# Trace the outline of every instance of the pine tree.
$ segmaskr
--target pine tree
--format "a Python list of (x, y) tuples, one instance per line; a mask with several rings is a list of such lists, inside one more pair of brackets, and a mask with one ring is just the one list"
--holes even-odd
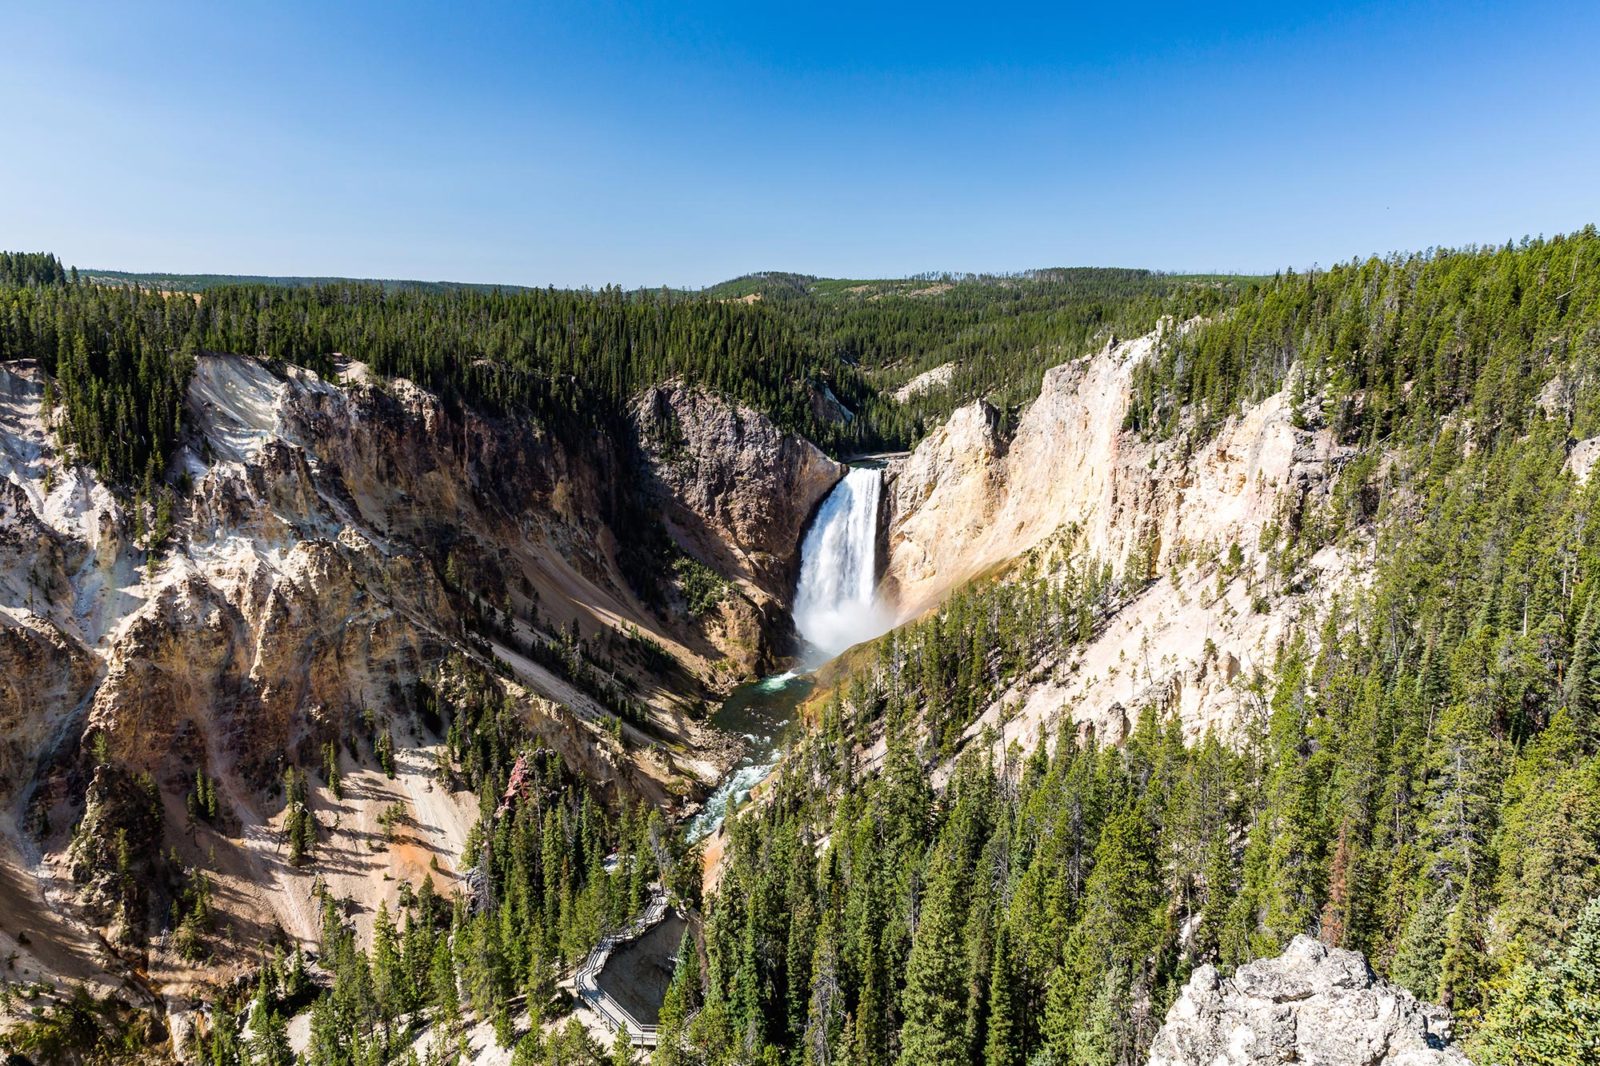
[(286, 796), (286, 811), (283, 831), (288, 847), (288, 860), (291, 866), (297, 866), (304, 862), (314, 848), (317, 837), (317, 826), (315, 817), (307, 806), (305, 788), (305, 778), (292, 765), (284, 771), (284, 788)]
[(1564, 710), (1557, 712), (1547, 729), (1524, 748), (1506, 784), (1504, 812), (1492, 846), (1495, 873), (1493, 926), (1501, 940), (1525, 956), (1538, 956), (1567, 937), (1582, 901), (1600, 893), (1600, 759), (1585, 755), (1571, 716)]
[(1021, 984), (1022, 978), (1012, 951), (1009, 927), (1003, 921), (996, 931), (994, 955), (990, 976), (986, 1043), (983, 1050), (985, 1066), (1023, 1066), (1027, 1059), (1024, 1041), (1024, 1019)]
[(442, 936), (436, 939), (429, 971), (431, 997), (437, 1009), (441, 1024), (447, 1028), (454, 1026), (460, 1019), (460, 1005), (455, 968), (448, 939)]
[(631, 1035), (625, 1022), (619, 1028), (615, 1035), (609, 1059), (609, 1066), (635, 1066), (635, 1057), (633, 1052)]
[(968, 1051), (963, 1042), (966, 997), (964, 959), (956, 885), (959, 867), (949, 862), (938, 874), (923, 905), (906, 972), (906, 986), (901, 1000), (905, 1019), (901, 1032), (900, 1066), (941, 1066), (966, 1059)]
[(336, 800), (343, 800), (342, 779), (338, 763), (338, 748), (336, 742), (330, 741), (324, 745), (323, 754), (323, 774), (325, 782)]
[(283, 1021), (271, 1003), (268, 987), (264, 976), (258, 988), (251, 1014), (249, 1027), (252, 1035), (249, 1044), (253, 1066), (291, 1066), (294, 1057)]
[(1351, 882), (1353, 875), (1352, 845), (1348, 825), (1341, 827), (1331, 864), (1327, 901), (1324, 905), (1320, 922), (1321, 937), (1324, 943), (1335, 948), (1344, 946), (1348, 929), (1351, 904)]
[(1477, 1016), (1483, 986), (1488, 975), (1484, 930), (1487, 924), (1476, 887), (1469, 877), (1445, 927), (1443, 952), (1441, 957), (1438, 992), (1441, 1003), (1452, 1009), (1456, 1016), (1469, 1021)]
[(700, 999), (700, 984), (698, 954), (692, 931), (686, 930), (678, 952), (678, 961), (663, 999), (658, 1018), (658, 1043), (653, 1059), (654, 1066), (681, 1066), (686, 1060), (683, 1050), (687, 1035), (686, 1029), (689, 1017), (698, 1007)]
[(1082, 1024), (1071, 1033), (1068, 1061), (1076, 1066), (1131, 1066), (1131, 1029), (1129, 1022), (1124, 969), (1119, 965), (1108, 970), (1100, 980), (1087, 1004)]
[(1469, 1049), (1476, 1061), (1515, 1066), (1544, 1066), (1555, 1063), (1585, 1063), (1600, 1060), (1600, 896), (1587, 905), (1563, 954), (1542, 967), (1525, 962), (1495, 994), (1483, 1025), (1473, 1037)]
[(381, 901), (374, 920), (372, 946), (372, 976), (378, 1012), (387, 1032), (393, 1022), (409, 1009), (411, 997), (407, 988), (395, 926), (390, 916), (386, 902)]
[(211, 1030), (205, 1039), (202, 1061), (206, 1066), (243, 1066), (245, 1050), (240, 1037), (237, 1016), (225, 1006), (219, 1004), (213, 1012)]
[(537, 923), (532, 923), (527, 941), (527, 963), (523, 989), (526, 996), (530, 1015), (536, 1019), (541, 1019), (556, 991), (556, 982), (553, 962), (549, 955), (543, 930)]

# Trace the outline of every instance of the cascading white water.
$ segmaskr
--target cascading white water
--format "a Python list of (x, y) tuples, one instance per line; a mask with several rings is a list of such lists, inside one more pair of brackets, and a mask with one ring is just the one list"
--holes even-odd
[(802, 565), (792, 614), (797, 629), (811, 649), (802, 667), (743, 687), (728, 698), (714, 720), (719, 727), (745, 735), (746, 753), (687, 826), (686, 839), (694, 843), (717, 829), (723, 821), (779, 763), (798, 703), (811, 688), (810, 670), (852, 645), (887, 631), (893, 618), (876, 600), (878, 522), (883, 472), (875, 468), (853, 468), (821, 504), (801, 544)]
[(798, 632), (823, 658), (830, 658), (854, 644), (881, 634), (887, 627), (886, 614), (876, 602), (878, 518), (883, 473), (877, 468), (861, 467), (852, 469), (823, 502), (801, 544), (802, 565), (792, 614)]

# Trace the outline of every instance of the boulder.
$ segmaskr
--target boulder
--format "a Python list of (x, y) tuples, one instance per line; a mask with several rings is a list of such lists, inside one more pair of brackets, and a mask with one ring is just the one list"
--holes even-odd
[(1375, 977), (1360, 953), (1330, 948), (1304, 935), (1296, 937), (1282, 955), (1241, 966), (1232, 977), (1221, 977), (1210, 964), (1196, 970), (1155, 1037), (1148, 1061), (1151, 1066), (1250, 1066), (1297, 1062), (1309, 1066), (1470, 1066), (1467, 1057), (1452, 1044), (1450, 1014), (1444, 1008), (1420, 1002), (1408, 992)]

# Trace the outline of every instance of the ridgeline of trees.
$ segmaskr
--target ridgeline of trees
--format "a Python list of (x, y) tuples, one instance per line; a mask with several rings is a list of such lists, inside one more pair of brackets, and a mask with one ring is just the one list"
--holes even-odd
[[(1217, 311), (1253, 283), (1250, 279), (1195, 279), (1130, 269), (1077, 268), (1036, 272), (1022, 276), (952, 278), (907, 289), (904, 282), (884, 293), (826, 289), (774, 300), (801, 323), (802, 333), (817, 337), (823, 350), (852, 365), (866, 368), (877, 391), (863, 398), (860, 410), (883, 446), (908, 447), (961, 404), (981, 396), (1001, 410), (1003, 428), (1020, 407), (1037, 395), (1044, 371), (1097, 347), (1108, 335), (1133, 336), (1149, 331), (1164, 314), (1181, 319)], [(955, 364), (949, 383), (899, 403), (889, 394), (917, 374), (948, 363)]]
[(184, 392), (203, 333), (200, 312), (192, 299), (130, 289), (112, 289), (83, 284), (64, 272), (53, 256), (13, 256), (18, 266), (0, 274), (0, 360), (37, 359), (50, 377), (45, 394), (47, 413), (58, 405), (64, 409), (61, 438), (111, 482), (123, 487), (148, 485), (162, 476), (182, 428)]
[(69, 279), (69, 275), (56, 256), (48, 253), (26, 253), (0, 252), (0, 285), (15, 286), (64, 285)]
[[(1026, 278), (966, 280), (933, 297), (893, 293), (878, 299), (805, 291), (751, 303), (668, 290), (627, 292), (397, 287), (362, 283), (217, 285), (200, 295), (81, 280), (50, 255), (7, 254), (0, 262), (0, 360), (36, 358), (52, 378), (50, 401), (64, 407), (63, 435), (79, 454), (116, 485), (154, 490), (182, 432), (184, 386), (200, 351), (218, 351), (298, 364), (329, 375), (338, 356), (364, 361), (381, 376), (405, 376), (455, 402), (500, 412), (520, 412), (567, 432), (610, 423), (639, 389), (676, 375), (753, 406), (837, 453), (905, 446), (956, 404), (979, 394), (1010, 407), (1035, 391), (1042, 369), (1075, 355), (1108, 330), (1143, 331), (1161, 312), (1215, 309), (1232, 287), (1127, 270), (1064, 270)], [(961, 363), (952, 386), (902, 406), (877, 391), (950, 359)]]
[[(1592, 361), (1600, 332), (1600, 238), (1592, 224), (1575, 234), (1482, 249), (1443, 250), (1355, 262), (1324, 271), (1282, 274), (1238, 306), (1198, 329), (1168, 337), (1159, 357), (1140, 369), (1127, 422), (1130, 427), (1167, 436), (1191, 417), (1203, 434), (1240, 407), (1277, 390), (1292, 367), (1297, 369), (1296, 396), (1319, 396), (1325, 416), (1343, 439), (1375, 446), (1407, 433), (1432, 435), (1445, 417), (1470, 403), (1476, 431), (1491, 437), (1505, 429), (1515, 432), (1533, 412), (1533, 401), (1555, 368)], [(1577, 417), (1592, 418), (1596, 397), (1591, 389)]]
[(203, 293), (215, 288), (242, 286), (263, 286), (295, 288), (351, 284), (378, 287), (388, 291), (445, 292), (459, 290), (523, 290), (525, 286), (405, 279), (355, 278), (331, 276), (294, 276), (195, 274), (120, 271), (86, 268), (79, 273), (89, 282), (117, 287), (134, 287), (184, 293)]

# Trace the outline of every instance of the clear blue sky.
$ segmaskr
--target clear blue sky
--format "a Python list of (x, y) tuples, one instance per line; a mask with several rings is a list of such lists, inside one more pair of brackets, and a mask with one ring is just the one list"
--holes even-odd
[(702, 285), (761, 268), (850, 277), (1082, 264), (1257, 272), (1378, 252), (1563, 232), (1600, 219), (1600, 3), (1172, 4), (656, 4), (33, 4), (0, 0), (0, 248), (52, 249), (79, 266), (192, 272), (329, 274), (567, 285)]

